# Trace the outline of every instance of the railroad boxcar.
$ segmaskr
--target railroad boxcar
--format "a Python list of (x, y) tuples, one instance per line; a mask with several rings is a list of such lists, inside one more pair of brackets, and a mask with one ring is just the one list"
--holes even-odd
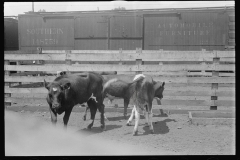
[(226, 50), (235, 48), (235, 6), (231, 7), (200, 8), (170, 9), (133, 10), (90, 11), (72, 12), (44, 12), (26, 13), (19, 16), (19, 23), (18, 27), (19, 33), (20, 50), (34, 50), (38, 47), (49, 50), (117, 50), (121, 48), (124, 50), (134, 50), (141, 47), (144, 50), (192, 50), (192, 51), (205, 49), (206, 50)]
[(18, 35), (18, 20), (13, 18), (5, 18), (4, 16), (4, 50), (6, 51), (15, 50), (19, 50)]

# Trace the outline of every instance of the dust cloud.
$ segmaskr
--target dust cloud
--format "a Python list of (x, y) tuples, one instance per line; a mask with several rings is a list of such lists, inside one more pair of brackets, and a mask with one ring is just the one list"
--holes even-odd
[(122, 155), (145, 154), (143, 150), (141, 150), (135, 146), (127, 144), (118, 143), (98, 137), (94, 137), (79, 133), (70, 129), (64, 130), (63, 126), (54, 126), (38, 119), (31, 117), (8, 111), (5, 111), (5, 156), (36, 156), (69, 155)]

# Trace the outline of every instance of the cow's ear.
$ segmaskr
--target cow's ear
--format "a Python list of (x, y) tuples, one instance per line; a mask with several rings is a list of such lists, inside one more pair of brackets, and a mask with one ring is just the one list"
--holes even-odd
[(46, 82), (44, 78), (44, 87), (49, 90), (49, 86), (47, 85), (50, 84)]
[(164, 87), (165, 83), (166, 82), (163, 82), (162, 87)]
[(64, 90), (66, 89), (70, 89), (71, 84), (68, 82), (64, 84), (61, 86)]
[(157, 82), (156, 84), (155, 82), (154, 89), (155, 91), (162, 86), (162, 83), (161, 82)]

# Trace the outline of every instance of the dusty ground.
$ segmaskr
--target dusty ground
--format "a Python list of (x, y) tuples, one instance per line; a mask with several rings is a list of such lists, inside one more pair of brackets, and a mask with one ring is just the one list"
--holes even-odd
[[(94, 124), (92, 130), (85, 129), (90, 122), (89, 117), (91, 116), (87, 114), (87, 121), (82, 121), (83, 113), (81, 112), (72, 112), (68, 126), (68, 131), (78, 135), (84, 135), (83, 139), (103, 139), (104, 142), (106, 140), (110, 143), (102, 146), (104, 147), (109, 147), (114, 150), (105, 154), (112, 154), (116, 155), (123, 154), (125, 155), (134, 154), (169, 155), (230, 155), (236, 154), (235, 149), (235, 126), (221, 125), (190, 125), (188, 121), (188, 114), (172, 114), (164, 116), (154, 116), (153, 121), (153, 125), (155, 133), (151, 134), (148, 127), (145, 126), (145, 120), (141, 116), (140, 122), (138, 136), (132, 136), (133, 126), (126, 126), (126, 120), (123, 119), (122, 113), (112, 112), (106, 113), (108, 120), (106, 123), (107, 130), (102, 132), (100, 128), (100, 115), (97, 111), (96, 119)], [(13, 113), (16, 113), (22, 117), (34, 117), (51, 125), (50, 112), (41, 112), (19, 111)], [(131, 148), (140, 149), (135, 151), (129, 152), (131, 150), (126, 151), (116, 148), (122, 145), (127, 145)], [(63, 114), (58, 116), (58, 120), (57, 124), (62, 130), (63, 126), (62, 118)], [(111, 144), (117, 144), (112, 147)], [(116, 150), (113, 149), (115, 146)]]

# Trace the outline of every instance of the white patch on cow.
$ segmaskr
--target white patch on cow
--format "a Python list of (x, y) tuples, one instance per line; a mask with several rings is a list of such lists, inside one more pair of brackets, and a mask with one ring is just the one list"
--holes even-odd
[(93, 99), (94, 99), (96, 103), (98, 103), (96, 99), (96, 97), (94, 97), (93, 92), (92, 94), (88, 100), (92, 98)]
[(112, 83), (117, 81), (117, 78), (115, 78), (110, 80), (104, 84), (104, 88), (106, 88)]
[(57, 77), (59, 77), (61, 72), (63, 71), (57, 71)]
[(137, 76), (136, 74), (133, 80), (133, 81), (139, 78), (140, 77), (145, 77), (145, 75), (141, 74), (137, 74)]
[(115, 99), (116, 97), (111, 95), (107, 93), (106, 94), (107, 98), (111, 101)]
[(57, 91), (57, 88), (53, 88), (53, 91)]

